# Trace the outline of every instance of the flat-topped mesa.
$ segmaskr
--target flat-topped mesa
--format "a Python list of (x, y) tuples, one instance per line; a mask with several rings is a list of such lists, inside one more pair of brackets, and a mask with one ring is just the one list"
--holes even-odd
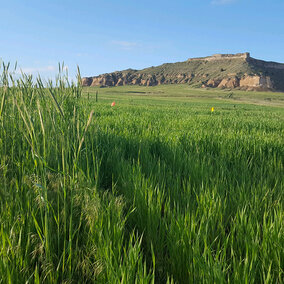
[(201, 61), (199, 60), (208, 61), (222, 60), (229, 59), (244, 59), (245, 61), (249, 59), (250, 57), (250, 53), (248, 52), (244, 52), (246, 53), (228, 54), (215, 54), (211, 56), (195, 58), (190, 58), (186, 61)]
[(107, 87), (127, 85), (153, 86), (163, 84), (188, 84), (194, 87), (224, 88), (231, 89), (258, 90), (275, 90), (284, 91), (284, 63), (270, 62), (252, 58), (249, 52), (244, 53), (230, 54), (216, 54), (211, 56), (199, 58), (193, 58), (182, 62), (170, 63), (166, 63), (161, 65), (140, 70), (134, 70), (130, 69), (103, 74), (96, 76), (82, 78), (82, 86), (92, 86)]

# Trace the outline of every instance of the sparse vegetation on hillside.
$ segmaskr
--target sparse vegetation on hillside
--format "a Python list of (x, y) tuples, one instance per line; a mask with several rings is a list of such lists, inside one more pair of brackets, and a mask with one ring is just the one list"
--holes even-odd
[(83, 85), (88, 86), (110, 86), (133, 85), (151, 86), (165, 84), (182, 84), (186, 83), (196, 87), (214, 87), (236, 89), (236, 88), (250, 90), (277, 90), (284, 91), (284, 64), (263, 61), (254, 59), (250, 57), (245, 57), (241, 54), (240, 56), (230, 57), (226, 58), (226, 56), (217, 59), (208, 57), (180, 62), (163, 64), (159, 66), (147, 68), (140, 70), (135, 70), (129, 69), (101, 75), (93, 77), (83, 78)]

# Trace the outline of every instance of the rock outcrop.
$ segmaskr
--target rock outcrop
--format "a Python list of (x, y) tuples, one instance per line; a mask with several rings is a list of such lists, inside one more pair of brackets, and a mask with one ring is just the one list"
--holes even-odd
[(187, 60), (190, 61), (197, 61), (199, 60), (204, 61), (212, 61), (228, 59), (242, 59), (246, 60), (250, 58), (250, 53), (248, 52), (244, 52), (246, 53), (228, 54), (215, 54), (211, 56), (196, 58), (191, 58)]
[(251, 88), (268, 89), (273, 89), (273, 85), (270, 77), (268, 76), (250, 76), (246, 75), (240, 80), (239, 85), (242, 88)]
[(232, 77), (234, 78), (224, 78), (217, 87), (220, 88), (234, 88), (239, 87), (239, 82), (240, 80), (236, 77)]
[(222, 81), (214, 79), (210, 79), (206, 82), (206, 86), (209, 87), (213, 88), (218, 87), (221, 82)]
[(240, 78), (236, 77), (231, 77), (225, 78), (220, 82), (219, 80), (215, 80), (211, 79), (204, 83), (202, 87), (207, 87), (216, 88), (214, 87), (230, 89), (238, 88), (248, 90), (273, 90), (273, 85), (270, 77), (268, 76), (256, 76), (258, 75), (252, 76), (246, 75)]
[(192, 58), (183, 62), (169, 63), (154, 67), (147, 68), (142, 70), (136, 70), (130, 69), (108, 73), (92, 77), (86, 77), (82, 79), (82, 86), (102, 86), (107, 87), (127, 85), (134, 85), (151, 86), (163, 84), (190, 84), (197, 86), (216, 88), (255, 90), (277, 90), (284, 91), (284, 64), (273, 62), (268, 62), (251, 58), (249, 53), (241, 53), (237, 54), (217, 54), (212, 56), (201, 58)]

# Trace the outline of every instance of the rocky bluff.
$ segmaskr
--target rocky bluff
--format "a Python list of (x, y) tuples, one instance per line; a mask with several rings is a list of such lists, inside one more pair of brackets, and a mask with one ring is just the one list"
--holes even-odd
[(105, 87), (110, 86), (133, 85), (152, 86), (162, 84), (189, 84), (198, 87), (225, 88), (233, 89), (258, 90), (275, 90), (284, 91), (284, 64), (264, 61), (252, 58), (249, 53), (241, 53), (237, 54), (216, 54), (212, 56), (197, 58), (192, 58), (183, 62), (171, 63), (167, 63), (159, 66), (138, 70), (128, 69), (123, 71), (119, 71), (103, 74), (98, 76), (81, 78), (83, 86), (98, 86)]

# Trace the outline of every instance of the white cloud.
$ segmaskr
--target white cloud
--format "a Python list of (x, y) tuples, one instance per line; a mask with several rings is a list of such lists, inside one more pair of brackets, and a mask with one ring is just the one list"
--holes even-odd
[[(14, 72), (17, 74), (22, 74), (20, 73), (29, 74), (37, 74), (54, 73), (58, 73), (59, 71), (58, 66), (50, 65), (46, 66), (38, 67), (18, 67), (16, 71)], [(69, 68), (67, 65), (64, 65), (63, 70), (63, 72), (68, 72)]]
[(133, 48), (138, 46), (137, 42), (125, 41), (120, 41), (115, 40), (111, 41), (111, 44), (118, 46), (123, 49), (128, 50), (133, 49)]
[[(39, 67), (25, 67), (21, 68), (21, 67), (15, 72), (19, 74), (23, 73), (26, 74), (30, 74), (52, 72), (56, 71), (58, 69), (55, 66), (51, 65), (47, 66)], [(63, 67), (66, 68), (67, 68), (67, 66)]]
[(237, 0), (212, 0), (211, 3), (211, 4), (216, 5), (225, 5), (230, 4), (235, 2)]
[(79, 52), (75, 54), (77, 57), (85, 57), (90, 55), (87, 53), (82, 52), (84, 53), (80, 52)]

